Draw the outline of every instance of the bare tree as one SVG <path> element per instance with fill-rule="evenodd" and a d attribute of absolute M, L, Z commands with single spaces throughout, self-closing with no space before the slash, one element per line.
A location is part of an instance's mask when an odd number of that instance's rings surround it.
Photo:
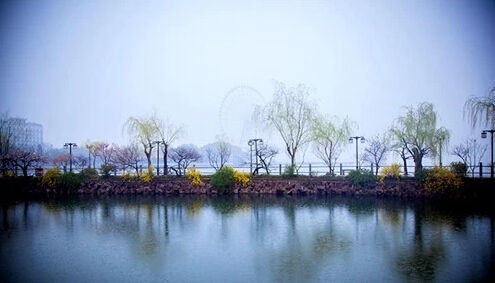
<path fill-rule="evenodd" d="M 190 145 L 181 145 L 171 151 L 170 157 L 173 161 L 177 163 L 177 167 L 176 172 L 179 176 L 185 173 L 189 165 L 193 162 L 194 162 L 198 161 L 201 157 L 200 153 L 198 152 L 196 148 Z"/>
<path fill-rule="evenodd" d="M 286 150 L 291 162 L 291 167 L 296 168 L 296 157 L 299 150 L 312 141 L 311 122 L 316 112 L 316 107 L 308 100 L 309 92 L 309 88 L 301 84 L 296 87 L 288 88 L 283 83 L 278 83 L 272 101 L 264 107 L 255 111 L 254 116 L 264 122 L 269 126 L 274 128 L 280 135 L 285 144 Z"/>
<path fill-rule="evenodd" d="M 217 137 L 217 140 L 212 147 L 208 147 L 206 150 L 208 161 L 210 165 L 211 166 L 216 170 L 220 169 L 229 161 L 231 153 L 231 148 L 229 143 L 225 141 L 225 139 L 221 137 Z"/>
<path fill-rule="evenodd" d="M 374 164 L 375 166 L 375 174 L 377 175 L 382 162 L 386 160 L 386 154 L 391 150 L 390 141 L 389 137 L 385 134 L 377 135 L 369 139 L 368 140 L 368 145 L 364 150 L 364 154 L 363 159 Z"/>
<path fill-rule="evenodd" d="M 278 150 L 274 147 L 265 144 L 261 144 L 258 148 L 258 154 L 257 152 L 259 162 L 258 167 L 255 169 L 254 174 L 258 174 L 258 171 L 263 168 L 268 176 L 271 173 L 270 166 L 273 159 L 278 153 Z"/>
<path fill-rule="evenodd" d="M 34 168 L 41 165 L 47 161 L 44 155 L 33 150 L 15 148 L 9 152 L 9 160 L 12 164 L 12 165 L 21 169 L 23 173 L 23 176 L 28 177 L 28 171 L 30 168 Z"/>
<path fill-rule="evenodd" d="M 118 166 L 123 170 L 125 170 L 129 168 L 135 170 L 137 176 L 139 172 L 139 164 L 143 159 L 138 147 L 135 143 L 130 145 L 121 147 L 116 146 L 114 150 L 114 154 L 112 156 L 112 163 Z"/>
<path fill-rule="evenodd" d="M 159 138 L 163 145 L 162 150 L 163 154 L 163 158 L 164 174 L 167 175 L 168 173 L 168 151 L 170 147 L 183 133 L 183 128 L 176 126 L 168 121 L 159 119 L 155 115 L 153 118 L 157 132 Z"/>
<path fill-rule="evenodd" d="M 109 165 L 111 162 L 112 156 L 114 153 L 114 145 L 113 147 L 108 144 L 109 143 L 103 142 L 96 142 L 92 144 L 94 145 L 94 151 L 95 157 L 100 157 L 101 160 L 103 165 Z"/>
<path fill-rule="evenodd" d="M 52 161 L 53 165 L 57 167 L 58 168 L 62 168 L 64 172 L 65 173 L 70 162 L 70 154 L 68 153 L 63 153 L 54 157 Z"/>
<path fill-rule="evenodd" d="M 313 121 L 313 128 L 314 150 L 315 155 L 320 159 L 328 166 L 330 175 L 334 175 L 334 168 L 341 153 L 343 146 L 347 140 L 353 127 L 351 122 L 347 119 L 345 119 L 340 123 L 336 117 L 332 121 L 325 119 L 323 116 L 317 115 Z"/>
<path fill-rule="evenodd" d="M 481 161 L 483 157 L 487 150 L 487 146 L 476 142 L 476 139 L 469 139 L 462 143 L 454 146 L 451 152 L 451 154 L 459 157 L 462 161 L 462 162 L 466 164 L 470 173 L 474 176 L 475 169 Z"/>

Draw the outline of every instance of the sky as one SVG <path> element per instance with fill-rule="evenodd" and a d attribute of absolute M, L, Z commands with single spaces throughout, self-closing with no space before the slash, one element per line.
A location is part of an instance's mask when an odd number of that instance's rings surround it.
<path fill-rule="evenodd" d="M 101 140 L 123 144 L 129 140 L 121 128 L 129 116 L 143 116 L 155 114 L 185 128 L 185 133 L 179 143 L 202 145 L 213 142 L 217 135 L 225 134 L 232 143 L 247 147 L 246 140 L 254 134 L 249 120 L 252 107 L 271 100 L 276 80 L 292 87 L 302 83 L 311 88 L 311 99 L 316 102 L 321 112 L 328 116 L 350 117 L 359 127 L 354 134 L 369 137 L 386 130 L 404 110 L 403 106 L 414 105 L 426 101 L 434 104 L 439 116 L 438 125 L 447 127 L 452 133 L 450 145 L 454 145 L 470 137 L 479 138 L 481 129 L 472 130 L 461 112 L 467 97 L 486 95 L 495 84 L 495 1 L 273 1 L 269 0 L 257 1 L 64 1 L 3 1 L 0 5 L 0 111 L 15 117 L 21 117 L 44 125 L 44 140 L 57 147 L 68 141 L 82 143 L 86 140 Z M 281 145 L 275 133 L 260 132 L 261 136 L 270 143 Z M 343 156 L 344 161 L 352 162 L 353 145 Z"/>

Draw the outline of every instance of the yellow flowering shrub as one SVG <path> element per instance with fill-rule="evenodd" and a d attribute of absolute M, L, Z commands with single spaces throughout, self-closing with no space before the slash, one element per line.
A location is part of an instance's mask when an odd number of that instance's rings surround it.
<path fill-rule="evenodd" d="M 130 180 L 134 179 L 134 175 L 131 174 L 127 172 L 126 171 L 123 175 L 122 173 L 122 179 L 126 181 L 130 181 Z"/>
<path fill-rule="evenodd" d="M 199 170 L 194 167 L 190 168 L 189 168 L 186 173 L 186 178 L 195 186 L 203 186 L 204 184 L 201 179 L 202 174 L 201 173 Z"/>
<path fill-rule="evenodd" d="M 425 181 L 425 187 L 427 191 L 434 192 L 447 192 L 445 191 L 459 188 L 462 184 L 462 179 L 457 175 L 448 169 L 436 167 L 429 171 Z"/>
<path fill-rule="evenodd" d="M 59 169 L 57 168 L 51 168 L 47 170 L 46 171 L 42 178 L 41 182 L 43 186 L 48 187 L 55 187 L 58 183 L 61 177 L 61 173 Z"/>
<path fill-rule="evenodd" d="M 382 183 L 383 183 L 384 179 L 389 178 L 399 179 L 402 173 L 401 166 L 399 163 L 392 163 L 394 164 L 388 165 L 383 167 L 380 171 L 379 181 Z"/>
<path fill-rule="evenodd" d="M 248 186 L 251 180 L 251 176 L 249 173 L 236 170 L 234 172 L 234 182 L 239 185 L 243 187 L 244 187 Z"/>
<path fill-rule="evenodd" d="M 151 182 L 153 180 L 154 176 L 154 167 L 150 165 L 146 171 L 146 172 L 140 175 L 139 177 L 141 181 L 146 182 Z"/>

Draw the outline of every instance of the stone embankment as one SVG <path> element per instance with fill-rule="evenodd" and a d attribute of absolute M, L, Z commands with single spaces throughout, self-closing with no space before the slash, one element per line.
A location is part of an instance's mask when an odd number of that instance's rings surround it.
<path fill-rule="evenodd" d="M 405 196 L 407 197 L 416 196 L 424 196 L 429 194 L 419 182 L 413 179 L 403 180 L 388 180 L 383 184 L 377 183 L 366 186 L 357 186 L 346 180 L 337 180 L 317 178 L 295 178 L 291 179 L 259 178 L 254 178 L 247 187 L 236 186 L 228 193 L 241 194 L 261 194 L 284 195 L 375 195 Z M 211 186 L 206 179 L 203 186 L 194 186 L 186 179 L 178 178 L 176 179 L 154 179 L 152 182 L 146 183 L 138 181 L 128 181 L 120 179 L 101 179 L 85 181 L 76 192 L 82 194 L 107 194 L 111 195 L 118 194 L 219 194 L 218 190 Z"/>

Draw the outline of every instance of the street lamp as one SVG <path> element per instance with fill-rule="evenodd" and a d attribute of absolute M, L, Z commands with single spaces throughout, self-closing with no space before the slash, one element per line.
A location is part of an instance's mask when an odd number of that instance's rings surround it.
<path fill-rule="evenodd" d="M 159 147 L 161 142 L 162 144 L 162 141 L 156 141 L 152 142 L 157 144 L 157 176 L 159 176 L 159 160 L 160 162 L 159 155 Z"/>
<path fill-rule="evenodd" d="M 492 179 L 494 176 L 494 164 L 493 157 L 494 159 L 493 150 L 493 144 L 494 138 L 493 140 L 493 135 L 495 131 L 494 129 L 490 129 L 492 130 L 484 130 L 481 134 L 481 136 L 483 139 L 487 138 L 487 133 L 490 133 L 491 135 L 491 154 L 490 171 L 490 175 Z"/>
<path fill-rule="evenodd" d="M 69 170 L 70 168 L 70 172 L 72 172 L 72 147 L 76 148 L 77 146 L 77 144 L 75 143 L 65 143 L 64 146 L 66 149 L 68 146 L 69 150 L 70 158 L 69 162 L 70 164 Z"/>
<path fill-rule="evenodd" d="M 358 155 L 358 139 L 360 139 L 361 143 L 365 143 L 365 139 L 364 136 L 354 136 L 349 138 L 349 143 L 352 144 L 355 138 L 356 142 L 356 170 L 360 169 L 359 168 Z"/>
<path fill-rule="evenodd" d="M 261 146 L 264 140 L 257 138 L 254 139 L 250 139 L 248 142 L 249 147 L 250 145 L 250 173 L 253 174 L 253 170 L 252 153 L 252 147 L 254 144 L 255 148 L 256 168 L 257 171 L 258 165 L 258 149 L 257 147 L 259 142 Z"/>

